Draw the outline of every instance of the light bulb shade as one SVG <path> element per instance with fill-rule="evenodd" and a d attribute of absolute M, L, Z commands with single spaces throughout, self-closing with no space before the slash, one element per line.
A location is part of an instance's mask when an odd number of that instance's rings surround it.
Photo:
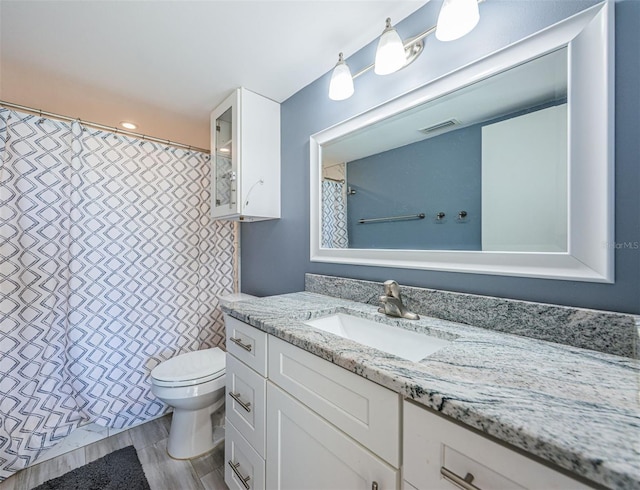
<path fill-rule="evenodd" d="M 404 67 L 407 60 L 404 47 L 402 40 L 394 28 L 390 26 L 390 21 L 387 20 L 388 27 L 383 32 L 379 40 L 375 57 L 374 72 L 379 75 L 384 75 L 393 73 Z"/>
<path fill-rule="evenodd" d="M 354 87 L 353 80 L 350 69 L 344 61 L 341 52 L 340 55 L 339 60 L 334 69 L 331 77 L 329 89 L 329 98 L 333 100 L 344 100 L 350 97 L 354 92 Z"/>
<path fill-rule="evenodd" d="M 441 41 L 452 41 L 458 39 L 471 31 L 477 24 L 480 18 L 477 0 L 444 0 L 438 19 L 435 34 L 437 39 Z"/>

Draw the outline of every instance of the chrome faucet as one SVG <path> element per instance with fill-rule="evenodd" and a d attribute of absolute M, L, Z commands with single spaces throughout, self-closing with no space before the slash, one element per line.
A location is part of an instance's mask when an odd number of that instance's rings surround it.
<path fill-rule="evenodd" d="M 384 295 L 380 296 L 380 301 L 382 304 L 378 311 L 387 315 L 390 316 L 413 320 L 419 319 L 419 316 L 415 313 L 408 311 L 402 302 L 400 287 L 396 281 L 392 280 L 388 280 L 384 282 Z"/>

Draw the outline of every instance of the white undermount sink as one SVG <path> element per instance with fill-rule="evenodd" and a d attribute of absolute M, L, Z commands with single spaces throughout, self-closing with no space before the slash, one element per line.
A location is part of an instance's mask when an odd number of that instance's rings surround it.
<path fill-rule="evenodd" d="M 415 362 L 419 361 L 450 344 L 450 341 L 398 327 L 391 326 L 363 318 L 342 313 L 339 313 L 305 322 L 307 325 L 356 342 L 394 355 Z"/>

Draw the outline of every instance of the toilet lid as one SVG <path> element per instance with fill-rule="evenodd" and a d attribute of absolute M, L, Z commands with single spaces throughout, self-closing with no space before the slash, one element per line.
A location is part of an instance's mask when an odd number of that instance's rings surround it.
<path fill-rule="evenodd" d="M 210 378 L 216 374 L 225 371 L 225 354 L 220 348 L 212 348 L 210 349 L 195 351 L 179 355 L 161 363 L 151 371 L 151 377 L 157 380 L 174 383 L 195 380 L 202 378 Z"/>

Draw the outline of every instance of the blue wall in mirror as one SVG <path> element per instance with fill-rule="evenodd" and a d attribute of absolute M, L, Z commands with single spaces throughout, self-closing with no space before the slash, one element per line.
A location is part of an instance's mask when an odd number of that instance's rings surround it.
<path fill-rule="evenodd" d="M 408 285 L 634 313 L 640 313 L 640 167 L 638 161 L 640 142 L 637 133 L 640 122 L 640 65 L 637 50 L 640 27 L 640 2 L 633 0 L 615 1 L 616 30 L 615 79 L 616 172 L 615 183 L 616 243 L 601 245 L 615 247 L 616 273 L 615 284 L 605 284 L 416 270 L 358 266 L 309 262 L 309 136 L 427 83 L 432 80 L 574 14 L 598 2 L 588 0 L 491 0 L 480 4 L 481 20 L 475 30 L 458 41 L 443 44 L 432 37 L 427 38 L 424 54 L 412 65 L 394 74 L 382 77 L 370 72 L 355 80 L 355 94 L 349 99 L 338 102 L 327 99 L 330 71 L 282 103 L 282 219 L 241 225 L 242 291 L 262 296 L 303 290 L 305 272 L 381 281 L 392 278 Z M 405 39 L 435 24 L 442 1 L 432 0 L 397 25 L 398 32 Z M 373 61 L 377 39 L 355 54 L 345 53 L 354 73 Z"/>
<path fill-rule="evenodd" d="M 474 125 L 348 163 L 347 168 L 347 184 L 357 192 L 347 197 L 349 248 L 356 248 L 481 250 L 481 125 Z M 359 224 L 359 219 L 409 215 L 425 213 L 425 219 Z M 464 220 L 456 219 L 459 212 L 465 210 L 468 214 Z M 443 219 L 434 218 L 438 212 L 446 213 Z"/>
<path fill-rule="evenodd" d="M 482 127 L 565 103 L 568 99 L 563 98 L 530 107 L 467 127 L 451 131 L 414 143 L 356 160 L 347 163 L 347 185 L 356 192 L 347 196 L 347 219 L 349 248 L 432 250 L 482 250 Z M 361 224 L 359 220 L 421 214 L 425 215 L 425 219 L 417 220 L 376 222 Z M 445 218 L 437 217 L 442 212 Z M 465 217 L 458 217 L 464 211 Z"/>

